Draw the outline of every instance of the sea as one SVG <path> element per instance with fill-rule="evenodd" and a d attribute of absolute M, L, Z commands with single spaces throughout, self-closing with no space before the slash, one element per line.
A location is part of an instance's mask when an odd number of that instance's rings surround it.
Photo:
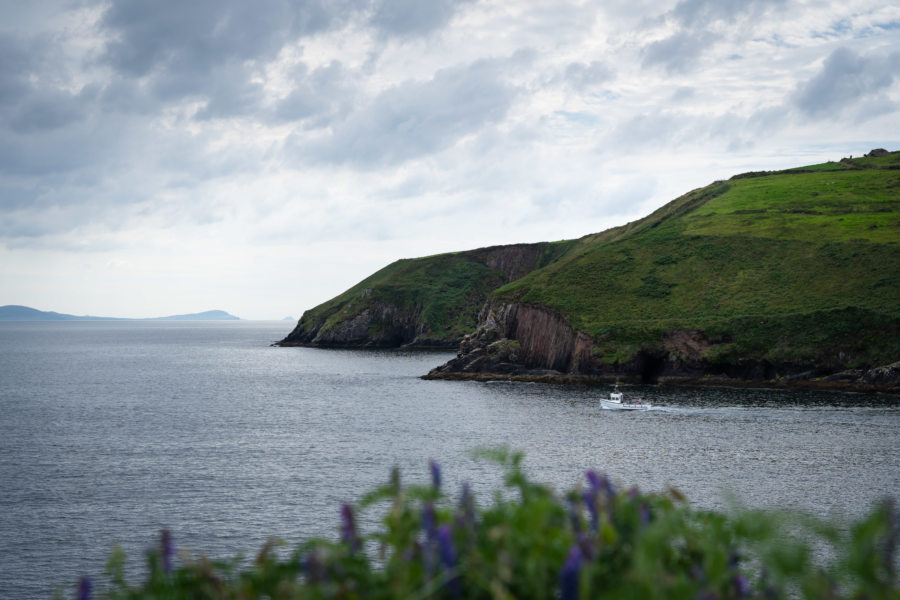
<path fill-rule="evenodd" d="M 271 536 L 292 547 L 313 537 L 336 537 L 341 507 L 388 480 L 392 467 L 399 467 L 404 484 L 428 484 L 430 460 L 441 465 L 444 492 L 453 500 L 467 481 L 481 503 L 489 503 L 503 480 L 500 467 L 477 457 L 476 449 L 501 448 L 522 452 L 528 477 L 563 492 L 581 483 L 588 468 L 608 474 L 618 485 L 662 492 L 675 487 L 699 508 L 725 509 L 737 505 L 762 508 L 786 508 L 838 520 L 864 515 L 879 500 L 900 493 L 900 400 L 898 396 L 802 391 L 623 386 L 625 394 L 644 397 L 654 408 L 640 413 L 601 410 L 597 398 L 610 392 L 610 386 L 565 386 L 541 384 L 426 381 L 419 377 L 454 356 L 452 352 L 389 350 L 362 351 L 272 347 L 292 329 L 290 322 L 76 322 L 0 322 L 0 599 L 73 598 L 79 577 L 90 576 L 101 586 L 106 562 L 115 546 L 125 551 L 129 578 L 140 582 L 145 553 L 167 528 L 181 554 L 224 559 L 253 556 Z M 378 514 L 360 514 L 363 528 L 377 528 Z"/>

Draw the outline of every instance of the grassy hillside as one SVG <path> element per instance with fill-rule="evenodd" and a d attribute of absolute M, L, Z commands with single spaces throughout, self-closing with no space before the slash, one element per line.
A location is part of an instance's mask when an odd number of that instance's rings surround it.
<path fill-rule="evenodd" d="M 282 342 L 287 344 L 396 346 L 415 342 L 421 345 L 455 345 L 467 333 L 476 327 L 478 314 L 490 292 L 515 277 L 556 260 L 570 246 L 571 241 L 495 247 L 395 261 L 338 296 L 304 313 L 294 331 Z"/>
<path fill-rule="evenodd" d="M 896 361 L 900 356 L 900 152 L 883 156 L 841 161 L 779 172 L 746 174 L 690 192 L 636 223 L 582 239 L 561 259 L 495 291 L 496 298 L 551 306 L 567 316 L 575 328 L 587 332 L 595 341 L 594 351 L 606 362 L 626 361 L 641 349 L 660 348 L 666 332 L 679 329 L 702 331 L 711 342 L 706 359 L 726 362 L 744 358 L 801 362 L 829 362 L 868 365 Z"/>

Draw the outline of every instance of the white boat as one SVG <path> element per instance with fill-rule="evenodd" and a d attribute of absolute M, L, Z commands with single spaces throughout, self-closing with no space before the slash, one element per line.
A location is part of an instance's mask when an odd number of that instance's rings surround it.
<path fill-rule="evenodd" d="M 642 398 L 634 398 L 630 397 L 626 399 L 616 385 L 614 389 L 610 394 L 609 398 L 600 398 L 601 407 L 604 409 L 617 410 L 645 411 L 651 409 L 651 404 L 644 402 Z"/>

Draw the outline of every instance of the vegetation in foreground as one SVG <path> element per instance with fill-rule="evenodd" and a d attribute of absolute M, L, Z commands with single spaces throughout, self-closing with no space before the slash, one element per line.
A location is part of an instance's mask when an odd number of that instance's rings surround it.
<path fill-rule="evenodd" d="M 88 577 L 80 581 L 77 598 L 141 599 L 184 598 L 201 599 L 412 598 L 559 598 L 566 600 L 581 598 L 836 598 L 897 599 L 900 595 L 895 567 L 898 525 L 894 504 L 886 501 L 849 527 L 795 514 L 746 510 L 724 513 L 692 509 L 676 489 L 660 495 L 617 489 L 608 478 L 588 470 L 585 484 L 561 496 L 527 479 L 521 468 L 521 455 L 499 449 L 479 453 L 505 464 L 507 489 L 495 492 L 492 504 L 480 509 L 467 486 L 454 501 L 442 491 L 440 466 L 431 463 L 431 485 L 403 487 L 395 470 L 388 484 L 366 496 L 358 507 L 342 506 L 339 541 L 313 540 L 301 544 L 285 558 L 279 557 L 282 541 L 270 540 L 248 567 L 237 560 L 222 562 L 182 555 L 177 561 L 171 535 L 163 531 L 159 545 L 148 553 L 148 576 L 142 584 L 126 583 L 121 552 L 115 552 L 108 565 L 109 585 L 96 585 Z M 384 510 L 380 530 L 364 535 L 356 525 L 359 510 Z"/>

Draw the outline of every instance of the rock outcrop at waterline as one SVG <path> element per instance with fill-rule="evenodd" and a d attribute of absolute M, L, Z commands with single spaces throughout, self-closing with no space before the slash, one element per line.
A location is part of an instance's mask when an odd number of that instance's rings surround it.
<path fill-rule="evenodd" d="M 711 351 L 729 339 L 711 340 L 700 330 L 671 330 L 661 336 L 659 346 L 639 349 L 628 361 L 609 363 L 595 354 L 595 342 L 587 333 L 575 330 L 565 316 L 548 307 L 517 303 L 506 303 L 493 300 L 486 304 L 480 315 L 480 324 L 474 333 L 465 336 L 459 346 L 457 357 L 434 369 L 422 378 L 452 380 L 511 380 L 567 383 L 597 381 L 710 385 L 784 387 L 805 387 L 827 389 L 900 393 L 900 362 L 874 368 L 847 369 L 838 364 L 782 362 L 745 358 L 727 362 L 710 360 Z"/>

